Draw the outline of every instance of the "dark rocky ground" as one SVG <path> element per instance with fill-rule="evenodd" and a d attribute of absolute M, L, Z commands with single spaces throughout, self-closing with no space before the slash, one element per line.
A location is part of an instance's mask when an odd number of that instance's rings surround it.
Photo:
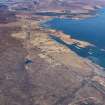
<path fill-rule="evenodd" d="M 19 103 L 17 102 L 21 102 L 20 104 L 23 105 L 29 105 L 32 103 L 28 100 L 30 100 L 28 87 L 28 81 L 27 72 L 25 71 L 24 64 L 25 49 L 22 46 L 20 42 L 21 41 L 15 40 L 16 39 L 10 37 L 11 32 L 15 30 L 16 28 L 15 26 L 14 28 L 8 27 L 0 27 L 0 105 L 18 105 Z"/>

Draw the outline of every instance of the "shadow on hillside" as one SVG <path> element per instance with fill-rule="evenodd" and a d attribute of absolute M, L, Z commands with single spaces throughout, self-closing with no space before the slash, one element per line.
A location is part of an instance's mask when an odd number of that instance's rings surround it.
<path fill-rule="evenodd" d="M 15 13 L 9 10 L 8 6 L 4 5 L 5 4 L 0 4 L 0 23 L 7 23 L 16 21 L 16 18 Z"/>

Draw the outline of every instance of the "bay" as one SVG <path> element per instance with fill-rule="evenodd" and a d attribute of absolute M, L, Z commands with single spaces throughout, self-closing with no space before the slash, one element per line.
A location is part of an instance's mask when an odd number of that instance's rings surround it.
<path fill-rule="evenodd" d="M 97 14 L 99 14 L 90 18 L 77 20 L 73 19 L 68 19 L 54 18 L 48 21 L 43 24 L 44 27 L 52 29 L 59 30 L 63 31 L 65 34 L 69 35 L 75 39 L 82 41 L 85 41 L 91 44 L 92 44 L 92 46 L 88 46 L 84 48 L 78 48 L 76 44 L 69 44 L 69 45 L 56 37 L 50 35 L 50 37 L 54 40 L 55 40 L 60 43 L 63 44 L 72 50 L 77 54 L 82 57 L 87 58 L 93 62 L 94 63 L 104 68 L 105 68 L 105 8 L 104 8 L 97 10 Z"/>

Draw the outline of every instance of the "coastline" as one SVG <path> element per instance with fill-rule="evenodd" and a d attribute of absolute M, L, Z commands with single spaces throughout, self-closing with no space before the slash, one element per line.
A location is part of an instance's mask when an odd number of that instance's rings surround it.
<path fill-rule="evenodd" d="M 31 39 L 31 48 L 33 46 L 34 47 L 34 46 L 37 46 L 38 48 L 42 49 L 42 51 L 46 52 L 46 54 L 45 55 L 48 56 L 46 55 L 47 53 L 50 54 L 50 56 L 52 56 L 52 57 L 57 54 L 56 53 L 58 53 L 58 56 L 59 56 L 59 53 L 61 54 L 63 52 L 63 53 L 67 53 L 67 55 L 64 55 L 67 58 L 66 56 L 70 55 L 69 56 L 75 57 L 74 58 L 71 58 L 74 59 L 74 62 L 75 62 L 74 64 L 77 64 L 78 66 L 77 67 L 79 67 L 80 66 L 80 68 L 82 68 L 82 65 L 81 64 L 86 61 L 86 63 L 89 63 L 93 67 L 95 66 L 95 64 L 93 65 L 93 63 L 90 63 L 90 61 L 88 59 L 86 59 L 79 56 L 76 53 L 69 49 L 65 46 L 55 42 L 55 43 L 53 39 L 51 39 L 51 37 L 49 37 L 50 34 L 55 36 L 58 37 L 64 41 L 71 44 L 78 43 L 78 45 L 79 47 L 85 47 L 89 45 L 89 43 L 84 42 L 76 40 L 70 37 L 70 36 L 67 36 L 67 35 L 60 31 L 57 31 L 57 30 L 52 30 L 52 29 L 45 29 L 46 28 L 40 27 L 40 22 L 32 21 L 32 26 L 31 27 L 33 27 L 34 30 L 36 30 L 35 32 L 32 32 L 33 34 Z M 23 34 L 23 32 L 22 33 L 20 31 L 19 34 L 17 33 L 16 34 L 12 34 L 12 37 L 16 37 L 23 40 L 26 38 L 26 34 L 25 33 Z M 54 55 L 50 54 L 50 52 L 52 53 L 52 52 L 54 52 Z M 67 64 L 69 64 L 69 62 L 72 62 L 71 59 L 68 62 Z M 39 36 L 35 34 L 37 32 L 37 34 L 39 33 Z M 96 66 L 96 69 L 98 67 L 98 70 L 100 67 Z M 57 57 L 54 57 L 55 60 L 55 62 Z M 52 49 L 48 47 L 52 46 Z M 43 35 L 40 35 L 41 33 L 43 33 Z M 79 66 L 79 62 L 81 62 Z M 63 55 L 60 55 L 60 56 L 63 56 Z M 76 63 L 76 61 L 78 62 L 78 63 Z M 76 65 L 74 65 L 74 68 Z M 77 60 L 75 60 L 76 58 Z M 48 48 L 48 49 L 45 49 Z M 60 50 L 60 53 L 59 50 Z M 50 50 L 52 50 L 50 51 Z M 71 53 L 69 54 L 69 53 Z M 79 62 L 78 61 L 79 60 Z M 61 49 L 61 50 L 60 49 Z M 61 57 L 62 58 L 62 57 Z M 82 62 L 81 62 L 82 61 Z M 93 65 L 93 66 L 92 65 Z M 102 69 L 102 68 L 101 69 Z"/>
<path fill-rule="evenodd" d="M 77 49 L 81 48 L 84 48 L 89 46 L 93 46 L 93 47 L 95 46 L 87 42 L 78 40 L 71 37 L 70 34 L 68 35 L 63 32 L 59 30 L 51 29 L 45 26 L 45 27 L 42 25 L 40 25 L 41 24 L 43 24 L 48 20 L 44 20 L 44 23 L 43 21 L 38 23 L 40 24 L 39 25 L 39 27 L 44 28 L 44 30 L 45 30 L 50 34 L 48 35 L 52 35 L 52 36 L 57 38 L 61 40 L 65 43 L 69 45 L 69 44 L 73 45 L 71 44 L 77 44 L 75 45 L 79 48 Z M 87 61 L 88 64 L 91 64 L 97 68 L 102 70 L 103 71 L 104 71 L 104 67 L 99 66 L 99 65 L 94 63 L 87 58 L 81 57 L 73 51 L 71 49 L 71 51 L 77 55 L 79 57 Z M 54 39 L 50 37 L 53 41 L 54 41 Z M 64 46 L 66 45 L 61 44 Z M 59 42 L 58 43 L 59 45 Z"/>
<path fill-rule="evenodd" d="M 58 30 L 53 28 L 55 27 L 52 28 L 45 23 L 49 22 L 47 20 L 43 22 L 42 20 L 41 26 L 47 30 L 47 29 L 50 30 L 51 37 L 49 38 L 53 37 L 51 38 L 54 39 L 55 42 L 55 40 L 59 42 L 58 43 L 64 44 L 66 47 L 71 48 L 69 47 L 70 45 L 72 50 L 72 45 L 77 48 L 73 49 L 74 52 L 77 51 L 77 55 L 80 54 L 79 56 L 83 57 L 85 54 L 82 56 L 80 53 L 82 52 L 78 52 L 80 48 L 80 51 L 85 51 L 85 48 L 88 52 L 89 51 L 87 56 L 89 56 L 90 58 L 86 57 L 88 58 L 85 57 L 86 59 L 92 60 L 92 62 L 96 63 L 97 64 L 95 65 L 100 65 L 101 68 L 102 67 L 104 70 L 104 63 L 101 62 L 101 64 L 100 64 L 101 58 L 100 56 L 99 58 L 99 62 L 97 61 L 98 62 L 95 61 L 95 57 L 96 57 L 98 56 L 94 56 L 93 53 L 98 54 L 102 53 L 101 52 L 101 51 L 97 46 L 96 47 L 94 43 L 92 44 L 86 41 L 82 41 L 77 39 L 75 39 L 73 38 L 73 34 L 70 35 L 70 33 L 66 34 L 63 32 L 61 32 L 65 30 Z M 104 8 L 102 9 L 97 10 L 102 12 L 100 13 L 98 12 L 99 15 L 101 15 Z M 92 56 L 94 57 L 91 59 L 91 55 Z M 92 49 L 95 51 L 90 51 Z M 103 62 L 105 61 L 103 60 L 102 60 Z M 51 21 L 53 18 L 50 20 Z M 50 25 L 49 23 L 48 25 Z M 86 38 L 84 39 L 86 40 Z M 92 42 L 91 40 L 90 42 Z M 93 17 L 92 18 L 93 20 Z M 99 18 L 100 20 L 100 17 Z M 87 36 L 88 38 L 88 35 Z"/>

